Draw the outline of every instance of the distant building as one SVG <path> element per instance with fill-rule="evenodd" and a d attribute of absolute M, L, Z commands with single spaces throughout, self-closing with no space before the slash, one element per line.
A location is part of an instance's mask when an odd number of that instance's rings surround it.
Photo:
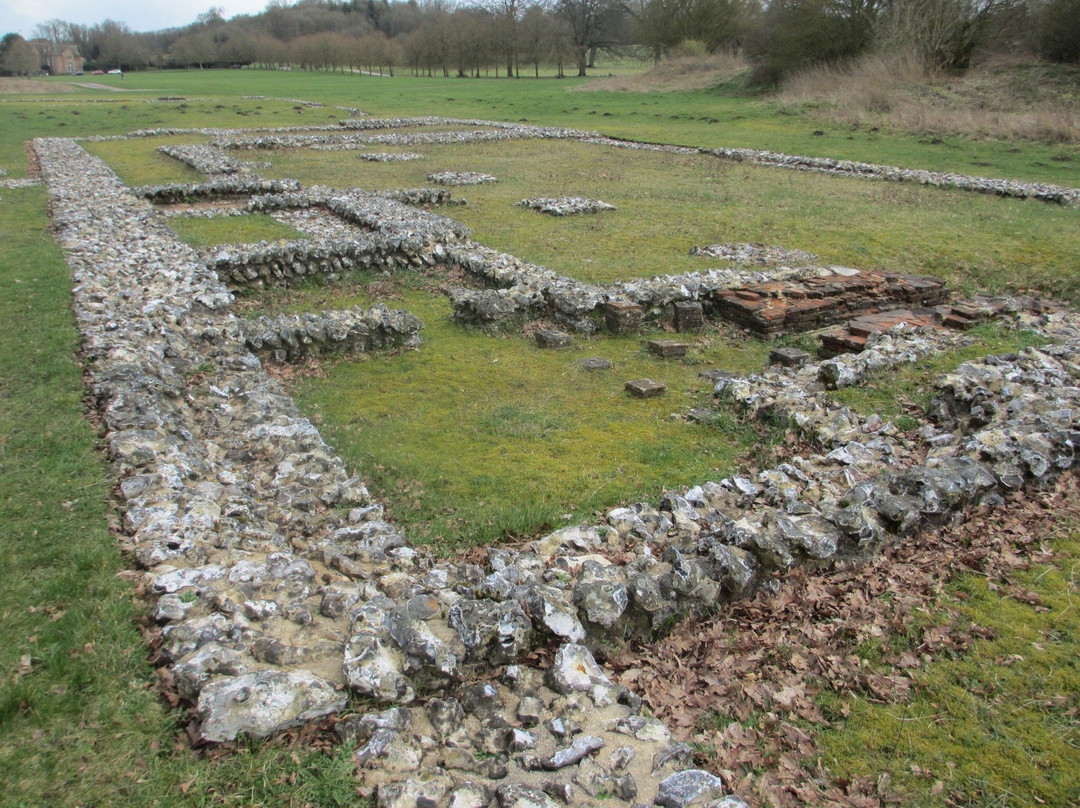
<path fill-rule="evenodd" d="M 37 50 L 41 58 L 41 65 L 52 75 L 74 74 L 83 72 L 84 59 L 79 53 L 77 47 L 73 44 L 61 44 L 57 45 L 41 40 L 35 40 L 32 44 Z"/>

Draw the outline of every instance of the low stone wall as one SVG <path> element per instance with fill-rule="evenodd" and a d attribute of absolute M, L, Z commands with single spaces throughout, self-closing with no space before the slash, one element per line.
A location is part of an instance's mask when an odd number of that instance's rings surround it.
<path fill-rule="evenodd" d="M 419 331 L 424 327 L 420 320 L 402 310 L 390 310 L 381 304 L 367 310 L 358 307 L 350 310 L 325 311 L 319 314 L 287 315 L 239 321 L 245 345 L 254 353 L 268 355 L 278 362 L 293 362 L 313 356 L 346 353 L 366 353 L 389 348 L 411 348 L 420 345 Z"/>
<path fill-rule="evenodd" d="M 250 176 L 228 176 L 200 183 L 188 184 L 184 183 L 144 186 L 134 190 L 138 195 L 155 204 L 167 204 L 224 199 L 232 199 L 259 194 L 276 194 L 298 192 L 300 188 L 299 182 L 292 180 L 266 180 Z"/>
<path fill-rule="evenodd" d="M 821 449 L 748 478 L 736 476 L 612 511 L 598 524 L 566 527 L 521 548 L 489 548 L 482 564 L 437 558 L 409 543 L 245 346 L 243 325 L 227 311 L 232 297 L 215 275 L 97 160 L 68 140 L 35 140 L 52 203 L 55 227 L 75 276 L 75 313 L 83 339 L 90 398 L 98 408 L 121 491 L 125 539 L 146 577 L 162 654 L 181 697 L 197 705 L 200 737 L 208 741 L 265 735 L 343 710 L 345 691 L 395 707 L 342 720 L 337 726 L 381 805 L 406 808 L 430 785 L 450 806 L 551 807 L 569 784 L 619 805 L 656 802 L 674 808 L 721 798 L 720 781 L 690 769 L 693 751 L 642 711 L 635 695 L 610 681 L 596 662 L 626 638 L 656 632 L 695 609 L 712 609 L 759 586 L 776 587 L 788 567 L 869 552 L 920 528 L 958 518 L 969 503 L 993 501 L 1004 490 L 1048 479 L 1073 464 L 1080 433 L 1080 329 L 1074 314 L 1018 315 L 1018 322 L 1055 342 L 1043 349 L 970 363 L 940 381 L 935 424 L 909 434 L 879 416 L 864 417 L 831 403 L 822 389 L 832 378 L 854 378 L 916 359 L 965 339 L 954 333 L 898 331 L 874 338 L 861 355 L 717 383 L 716 395 L 763 416 L 790 419 Z M 535 669 L 525 662 L 538 644 L 559 646 L 551 663 Z M 497 685 L 486 681 L 496 668 L 505 672 Z"/>
<path fill-rule="evenodd" d="M 230 175 L 247 170 L 245 164 L 233 158 L 220 149 L 206 144 L 184 144 L 158 146 L 158 152 L 177 160 L 187 165 L 200 173 L 210 175 Z"/>

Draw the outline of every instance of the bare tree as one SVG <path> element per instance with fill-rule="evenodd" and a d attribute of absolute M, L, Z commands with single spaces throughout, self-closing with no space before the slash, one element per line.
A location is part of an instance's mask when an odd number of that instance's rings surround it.
<path fill-rule="evenodd" d="M 61 19 L 52 19 L 35 26 L 32 38 L 38 42 L 41 48 L 42 54 L 49 67 L 49 71 L 53 72 L 56 59 L 60 56 L 65 45 L 69 43 L 71 38 L 69 24 Z"/>
<path fill-rule="evenodd" d="M 591 50 L 609 48 L 625 43 L 621 35 L 624 23 L 627 18 L 627 7 L 619 0 L 557 0 L 555 14 L 566 22 L 569 28 L 571 42 L 577 60 L 579 76 L 585 76 Z"/>

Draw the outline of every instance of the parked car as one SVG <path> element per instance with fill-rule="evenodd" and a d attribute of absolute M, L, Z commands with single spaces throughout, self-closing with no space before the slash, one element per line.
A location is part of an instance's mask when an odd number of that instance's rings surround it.
<path fill-rule="evenodd" d="M 91 75 L 104 75 L 105 71 L 99 69 L 97 70 L 92 71 Z"/>
<path fill-rule="evenodd" d="M 122 75 L 122 70 L 120 69 L 113 69 L 108 71 L 108 74 L 113 75 Z"/>

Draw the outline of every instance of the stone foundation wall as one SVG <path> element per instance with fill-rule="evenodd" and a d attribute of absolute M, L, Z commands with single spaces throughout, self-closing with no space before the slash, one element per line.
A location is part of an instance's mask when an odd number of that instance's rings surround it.
<path fill-rule="evenodd" d="M 419 331 L 424 327 L 419 319 L 401 310 L 390 310 L 381 304 L 367 310 L 358 308 L 342 311 L 326 311 L 319 314 L 285 315 L 273 318 L 263 317 L 248 321 L 240 321 L 240 327 L 246 346 L 255 354 L 266 354 L 280 362 L 292 362 L 312 356 L 343 353 L 368 353 L 379 349 L 416 347 L 420 342 Z"/>

